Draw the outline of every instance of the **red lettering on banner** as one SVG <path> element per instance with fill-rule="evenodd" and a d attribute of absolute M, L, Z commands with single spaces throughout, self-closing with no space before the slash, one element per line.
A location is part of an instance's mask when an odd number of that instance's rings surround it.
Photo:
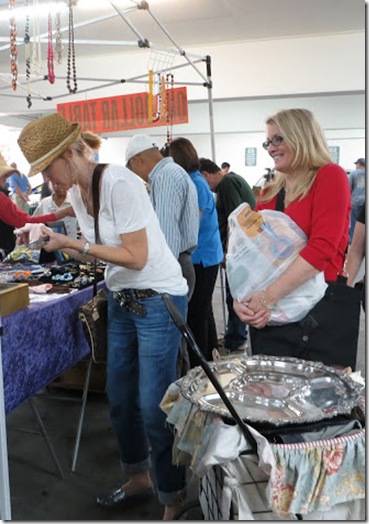
<path fill-rule="evenodd" d="M 154 122 L 148 121 L 148 96 L 147 92 L 128 95 L 104 98 L 73 102 L 57 105 L 57 111 L 69 121 L 80 123 L 83 131 L 88 130 L 98 133 L 104 133 L 125 130 L 164 126 L 166 125 L 166 118 L 160 119 Z M 171 90 L 169 99 L 173 100 L 173 125 L 187 123 L 188 121 L 188 114 L 187 91 L 185 86 Z"/>

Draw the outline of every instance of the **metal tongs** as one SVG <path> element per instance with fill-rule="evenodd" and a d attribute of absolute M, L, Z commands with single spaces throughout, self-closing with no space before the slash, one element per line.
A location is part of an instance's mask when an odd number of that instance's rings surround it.
<path fill-rule="evenodd" d="M 28 246 L 31 249 L 37 249 L 41 248 L 49 242 L 50 238 L 49 236 L 43 236 L 38 239 L 30 243 Z"/>
<path fill-rule="evenodd" d="M 225 393 L 223 388 L 219 381 L 200 350 L 189 327 L 183 318 L 180 312 L 168 294 L 163 294 L 163 299 L 175 325 L 183 335 L 195 357 L 196 357 L 204 371 L 213 385 L 235 421 L 240 428 L 246 440 L 251 446 L 251 450 L 247 450 L 242 454 L 253 454 L 257 452 L 257 448 L 255 439 L 249 430 Z"/>

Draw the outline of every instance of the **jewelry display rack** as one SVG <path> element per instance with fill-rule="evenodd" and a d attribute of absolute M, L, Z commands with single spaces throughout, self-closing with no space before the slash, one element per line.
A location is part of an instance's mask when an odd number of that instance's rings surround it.
<path fill-rule="evenodd" d="M 178 55 L 184 62 L 171 67 L 171 71 L 190 66 L 200 78 L 200 82 L 174 82 L 175 85 L 188 86 L 197 86 L 207 88 L 212 159 L 215 161 L 215 147 L 211 67 L 211 57 L 189 53 L 180 47 L 167 30 L 150 9 L 149 4 L 146 0 L 137 1 L 135 7 L 122 10 L 111 0 L 109 2 L 116 13 L 90 19 L 73 24 L 73 45 L 107 45 L 137 47 L 141 49 L 148 49 L 159 52 Z M 42 93 L 35 90 L 34 86 L 40 82 L 50 87 L 48 75 L 41 75 L 28 78 L 18 71 L 17 78 L 17 87 L 32 96 L 32 100 L 36 100 L 48 102 L 68 98 L 73 95 L 78 95 L 101 89 L 128 83 L 147 84 L 148 71 L 141 75 L 125 78 L 103 78 L 79 77 L 74 79 L 74 88 L 78 83 L 93 82 L 94 86 L 83 89 L 73 89 L 66 92 L 53 95 L 49 91 Z M 78 40 L 74 35 L 76 29 L 88 26 L 118 16 L 123 20 L 138 39 L 134 41 L 84 40 Z M 128 14 L 137 10 L 147 14 L 175 48 L 164 48 L 156 45 L 145 38 L 130 20 Z M 4 88 L 0 89 L 0 97 L 9 97 L 24 98 L 24 95 L 11 90 L 14 79 L 10 74 L 0 73 L 0 80 L 8 85 L 10 93 Z M 58 76 L 51 88 L 55 92 L 58 88 L 58 80 L 70 81 L 71 70 L 66 77 Z M 52 35 L 49 30 L 39 36 L 39 42 L 48 44 Z M 0 45 L 0 52 L 10 50 L 10 44 Z M 17 38 L 16 43 L 18 48 L 26 44 L 23 39 Z M 61 34 L 68 31 L 69 27 L 58 28 L 57 33 Z M 62 39 L 58 44 L 67 45 L 71 43 L 68 39 Z M 200 63 L 205 64 L 205 74 L 197 67 Z M 165 70 L 154 71 L 158 74 L 169 72 Z M 72 9 L 78 9 L 78 4 Z"/>

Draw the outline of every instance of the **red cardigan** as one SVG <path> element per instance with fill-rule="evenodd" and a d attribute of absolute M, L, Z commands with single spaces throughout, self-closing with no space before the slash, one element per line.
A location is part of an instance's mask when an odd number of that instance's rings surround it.
<path fill-rule="evenodd" d="M 346 247 L 347 249 L 351 207 L 349 182 L 345 171 L 338 165 L 331 163 L 319 168 L 314 182 L 306 197 L 301 200 L 297 199 L 287 206 L 284 212 L 293 219 L 308 237 L 307 245 L 300 251 L 300 256 L 317 269 L 324 272 L 326 281 L 336 281 L 338 275 L 343 269 Z M 276 209 L 276 195 L 272 200 L 265 202 L 258 202 L 255 210 L 270 209 Z"/>
<path fill-rule="evenodd" d="M 55 213 L 48 214 L 36 216 L 32 216 L 26 213 L 13 203 L 13 201 L 7 196 L 4 193 L 0 192 L 0 220 L 11 226 L 19 228 L 19 227 L 23 227 L 26 223 L 41 223 L 52 222 L 57 220 Z"/>

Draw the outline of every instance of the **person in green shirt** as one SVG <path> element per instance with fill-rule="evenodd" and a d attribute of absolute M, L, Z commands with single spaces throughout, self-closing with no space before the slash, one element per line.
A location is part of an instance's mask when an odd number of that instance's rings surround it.
<path fill-rule="evenodd" d="M 224 255 L 226 255 L 228 236 L 228 217 L 234 209 L 244 202 L 248 203 L 253 210 L 255 206 L 256 199 L 251 187 L 243 177 L 230 170 L 226 175 L 216 163 L 208 159 L 200 158 L 200 171 L 202 175 L 208 183 L 210 188 L 216 195 L 216 207 L 218 215 L 219 226 Z M 228 319 L 224 341 L 224 346 L 227 351 L 231 353 L 234 351 L 243 350 L 247 347 L 247 329 L 245 324 L 243 324 L 233 310 L 233 298 L 230 292 L 228 281 L 226 277 L 226 298 L 228 313 Z M 225 257 L 222 264 L 225 265 Z"/>

